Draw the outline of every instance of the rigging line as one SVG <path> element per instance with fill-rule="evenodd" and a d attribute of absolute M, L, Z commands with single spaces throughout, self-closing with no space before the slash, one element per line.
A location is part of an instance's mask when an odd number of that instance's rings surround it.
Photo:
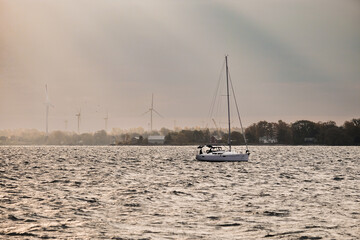
<path fill-rule="evenodd" d="M 213 115 L 214 110 L 217 98 L 217 96 L 218 94 L 221 81 L 221 77 L 224 67 L 225 62 L 220 72 L 219 78 L 215 92 L 213 96 L 213 97 L 209 113 L 208 118 L 209 116 L 210 120 Z"/>
<path fill-rule="evenodd" d="M 214 110 L 216 101 L 217 100 L 217 96 L 219 91 L 220 84 L 222 79 L 222 74 L 224 70 L 225 66 L 225 60 L 224 60 L 220 73 L 219 78 L 215 92 L 213 96 L 213 97 L 210 108 L 208 115 L 209 119 L 211 119 L 213 115 Z"/>
<path fill-rule="evenodd" d="M 239 120 L 241 128 L 242 133 L 246 147 L 246 150 L 248 150 L 248 147 L 246 139 L 243 128 L 241 119 L 239 111 L 237 102 L 235 94 L 234 89 L 231 78 L 230 73 L 229 71 L 229 78 L 232 91 L 234 98 L 235 105 L 236 107 Z"/>

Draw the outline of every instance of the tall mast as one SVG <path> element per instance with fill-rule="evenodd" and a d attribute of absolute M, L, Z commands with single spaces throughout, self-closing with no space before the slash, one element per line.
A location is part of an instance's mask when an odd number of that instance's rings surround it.
<path fill-rule="evenodd" d="M 227 55 L 225 56 L 226 66 L 226 74 L 227 90 L 227 97 L 228 113 L 228 139 L 229 151 L 231 151 L 231 135 L 230 137 L 231 132 L 230 117 L 230 108 L 229 91 L 229 87 L 228 70 L 228 66 Z"/>

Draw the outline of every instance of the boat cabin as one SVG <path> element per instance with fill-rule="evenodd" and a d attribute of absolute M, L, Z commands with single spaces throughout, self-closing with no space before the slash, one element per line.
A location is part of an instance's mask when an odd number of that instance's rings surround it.
<path fill-rule="evenodd" d="M 224 151 L 223 147 L 219 146 L 205 145 L 204 146 L 200 146 L 198 147 L 200 150 L 200 154 L 202 154 L 204 152 L 208 154 L 210 153 L 215 154 L 222 154 Z M 203 151 L 203 148 L 205 148 L 205 151 Z"/>

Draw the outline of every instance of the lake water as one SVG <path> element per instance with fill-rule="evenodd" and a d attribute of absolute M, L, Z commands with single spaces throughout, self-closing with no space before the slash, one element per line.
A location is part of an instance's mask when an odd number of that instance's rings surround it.
<path fill-rule="evenodd" d="M 360 147 L 282 146 L 265 146 L 251 147 L 250 162 L 211 163 L 194 161 L 197 146 L 172 147 L 168 146 L 154 147 L 117 146 L 111 147 L 54 147 L 18 146 L 14 147 L 2 146 L 0 150 L 0 239 L 202 239 L 360 239 Z"/>

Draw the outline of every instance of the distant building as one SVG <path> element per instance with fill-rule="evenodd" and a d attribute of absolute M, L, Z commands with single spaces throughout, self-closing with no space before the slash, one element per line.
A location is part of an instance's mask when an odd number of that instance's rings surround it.
<path fill-rule="evenodd" d="M 309 138 L 304 138 L 304 142 L 307 144 L 315 144 L 317 142 L 316 138 L 312 137 L 307 137 Z"/>
<path fill-rule="evenodd" d="M 131 144 L 138 144 L 140 140 L 140 137 L 138 136 L 134 137 L 131 139 Z"/>
<path fill-rule="evenodd" d="M 210 141 L 211 144 L 215 144 L 219 142 L 218 141 L 217 137 L 213 136 L 211 136 Z"/>
<path fill-rule="evenodd" d="M 153 145 L 163 145 L 165 141 L 165 136 L 149 136 L 148 139 L 148 144 Z"/>
<path fill-rule="evenodd" d="M 277 143 L 277 139 L 275 138 L 273 138 L 268 136 L 264 136 L 259 138 L 259 143 L 266 144 L 275 144 Z"/>

